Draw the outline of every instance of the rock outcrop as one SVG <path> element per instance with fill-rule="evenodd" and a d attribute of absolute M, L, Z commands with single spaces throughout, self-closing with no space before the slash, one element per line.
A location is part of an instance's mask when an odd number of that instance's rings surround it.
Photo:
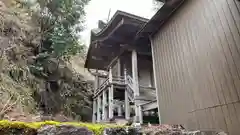
<path fill-rule="evenodd" d="M 105 135 L 227 135 L 226 133 L 222 131 L 206 130 L 205 131 L 201 130 L 193 131 L 189 131 L 179 128 L 175 128 L 171 126 L 168 126 L 168 128 L 161 128 L 161 126 L 158 127 L 160 128 L 154 128 L 148 127 L 151 129 L 143 129 L 139 131 L 139 130 L 132 128 L 125 128 L 127 129 L 119 128 L 109 128 L 105 129 L 104 134 Z M 166 126 L 165 124 L 164 126 Z"/>
<path fill-rule="evenodd" d="M 151 126 L 143 127 L 139 129 L 132 127 L 119 126 L 112 124 L 111 125 L 107 124 L 96 124 L 90 123 L 68 122 L 58 122 L 54 121 L 36 122 L 30 123 L 18 122 L 4 121 L 0 121 L 0 134 L 3 135 L 58 135 L 228 135 L 223 132 L 211 130 L 208 130 L 188 131 L 181 127 L 183 126 L 173 125 L 160 125 L 152 127 Z"/>
<path fill-rule="evenodd" d="M 59 126 L 47 125 L 49 126 L 45 126 L 41 128 L 37 131 L 37 135 L 93 135 L 93 132 L 88 130 L 87 128 L 81 127 L 76 127 L 69 125 L 63 125 Z"/>

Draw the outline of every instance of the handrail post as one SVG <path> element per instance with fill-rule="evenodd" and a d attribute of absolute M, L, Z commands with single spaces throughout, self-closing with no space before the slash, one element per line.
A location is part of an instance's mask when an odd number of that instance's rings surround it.
<path fill-rule="evenodd" d="M 110 66 L 109 71 L 109 81 L 111 84 L 113 79 L 112 72 L 112 68 Z"/>
<path fill-rule="evenodd" d="M 128 94 L 127 89 L 125 89 L 125 119 L 129 120 L 130 116 L 130 111 L 129 98 L 129 92 Z"/>
<path fill-rule="evenodd" d="M 109 119 L 113 118 L 113 103 L 114 97 L 113 93 L 114 95 L 112 80 L 113 80 L 112 75 L 112 69 L 110 66 L 109 71 L 109 82 L 110 84 L 108 92 L 109 92 L 108 97 L 109 95 L 108 100 L 109 98 L 108 102 L 109 108 L 108 107 L 109 111 Z"/>
<path fill-rule="evenodd" d="M 97 122 L 100 122 L 101 118 L 101 117 L 100 114 L 101 116 L 100 112 L 101 104 L 101 99 L 99 94 L 97 97 Z"/>
<path fill-rule="evenodd" d="M 106 106 L 105 108 L 106 104 L 106 92 L 107 91 L 103 90 L 102 104 L 102 119 L 104 122 L 107 118 L 106 113 L 106 108 L 105 110 Z"/>
<path fill-rule="evenodd" d="M 130 117 L 130 112 L 129 109 L 130 111 L 129 101 L 128 96 L 129 98 L 129 93 L 127 91 L 127 87 L 129 86 L 126 86 L 125 89 L 125 119 L 127 119 L 127 121 Z M 128 85 L 127 76 L 127 72 L 126 65 L 124 65 L 124 79 L 125 85 Z"/>
<path fill-rule="evenodd" d="M 93 111 L 92 122 L 95 123 L 96 123 L 96 119 L 97 107 L 97 103 L 95 98 L 93 101 Z"/>
<path fill-rule="evenodd" d="M 124 68 L 124 76 L 125 84 L 127 84 L 127 70 L 125 66 Z"/>

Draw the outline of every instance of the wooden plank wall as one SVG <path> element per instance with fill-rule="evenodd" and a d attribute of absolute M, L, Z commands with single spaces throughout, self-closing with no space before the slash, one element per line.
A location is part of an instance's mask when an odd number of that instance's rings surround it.
<path fill-rule="evenodd" d="M 229 135 L 240 135 L 240 104 L 239 100 L 240 96 L 240 3 L 236 0 L 187 0 L 184 4 L 158 32 L 153 39 L 152 46 L 158 93 L 158 99 L 162 123 L 175 124 L 182 124 L 191 129 L 221 129 L 229 133 Z"/>

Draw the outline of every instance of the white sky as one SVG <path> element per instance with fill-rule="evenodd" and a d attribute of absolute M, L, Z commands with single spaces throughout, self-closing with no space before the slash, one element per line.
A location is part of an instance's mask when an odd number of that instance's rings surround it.
<path fill-rule="evenodd" d="M 156 12 L 153 7 L 153 0 L 91 0 L 87 6 L 86 7 L 86 29 L 81 35 L 82 40 L 83 40 L 88 47 L 89 43 L 90 35 L 90 30 L 97 27 L 98 20 L 107 20 L 107 19 L 110 7 L 111 9 L 110 18 L 112 17 L 117 10 L 125 11 L 126 12 L 137 15 L 143 17 L 148 18 L 148 19 L 152 17 L 155 12 Z"/>

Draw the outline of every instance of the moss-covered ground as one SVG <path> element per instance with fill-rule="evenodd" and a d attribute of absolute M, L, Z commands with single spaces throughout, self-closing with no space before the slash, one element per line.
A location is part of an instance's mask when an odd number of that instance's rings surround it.
<path fill-rule="evenodd" d="M 13 132 L 10 130 L 14 130 L 15 133 L 17 131 L 15 130 L 21 131 L 22 134 L 23 132 L 27 135 L 32 135 L 32 133 L 38 129 L 39 129 L 44 126 L 49 125 L 53 125 L 57 126 L 62 125 L 70 125 L 78 127 L 84 127 L 91 131 L 96 135 L 102 135 L 105 128 L 109 128 L 120 127 L 119 125 L 109 124 L 95 124 L 91 123 L 73 122 L 61 122 L 51 121 L 37 122 L 33 122 L 29 123 L 23 122 L 14 121 L 14 122 L 6 120 L 2 120 L 1 122 L 0 120 L 0 134 L 2 134 L 8 132 Z"/>

